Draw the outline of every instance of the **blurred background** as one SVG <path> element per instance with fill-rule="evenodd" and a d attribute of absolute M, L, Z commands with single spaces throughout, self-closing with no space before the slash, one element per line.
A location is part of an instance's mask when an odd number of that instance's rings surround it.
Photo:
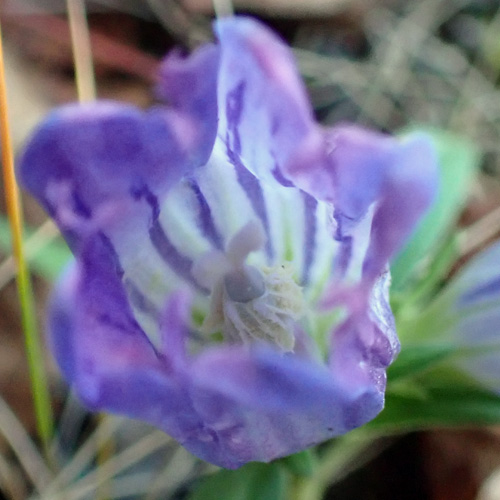
<path fill-rule="evenodd" d="M 446 129 L 474 145 L 480 154 L 480 173 L 472 183 L 458 223 L 461 227 L 485 220 L 483 244 L 498 238 L 500 229 L 500 0 L 233 0 L 234 11 L 257 16 L 280 33 L 293 47 L 319 120 L 326 125 L 348 120 L 391 132 L 415 125 Z M 380 500 L 402 499 L 447 500 L 500 500 L 500 428 L 469 428 L 460 430 L 436 430 L 385 440 L 372 449 L 371 460 L 351 464 L 350 474 L 342 474 L 326 498 Z M 106 0 L 86 2 L 98 98 L 123 100 L 145 107 L 156 101 L 152 91 L 160 58 L 174 46 L 188 51 L 212 37 L 213 3 L 209 0 Z M 4 38 L 10 121 L 15 149 L 19 150 L 30 131 L 52 107 L 77 99 L 72 46 L 65 0 L 0 0 L 0 13 Z M 0 396 L 0 434 L 16 436 L 18 447 L 27 446 L 22 436 L 35 436 L 35 426 L 9 239 L 3 195 L 0 199 Z M 42 210 L 26 196 L 23 200 L 27 225 L 27 250 L 32 265 L 40 325 L 51 284 L 69 256 Z M 164 479 L 150 498 L 186 498 L 187 485 L 204 467 L 166 439 L 151 450 L 145 444 L 144 459 L 132 467 L 137 481 L 149 484 L 148 467 Z M 92 419 L 69 394 L 51 363 L 50 381 L 57 419 L 62 426 L 58 454 L 69 459 L 94 429 Z M 13 453 L 8 439 L 0 438 L 0 498 L 36 498 L 24 458 Z M 152 433 L 150 429 L 118 419 L 112 422 L 116 448 L 123 450 Z M 125 483 L 120 491 L 101 498 L 133 498 Z M 77 479 L 93 466 L 90 457 L 72 477 Z M 36 463 L 28 465 L 40 481 L 44 473 Z M 73 498 L 95 498 L 88 490 Z"/>

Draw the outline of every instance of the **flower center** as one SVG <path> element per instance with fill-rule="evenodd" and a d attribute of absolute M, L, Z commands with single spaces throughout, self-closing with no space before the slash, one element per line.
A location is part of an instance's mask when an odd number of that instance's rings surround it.
<path fill-rule="evenodd" d="M 287 263 L 271 267 L 256 267 L 245 263 L 250 253 L 261 249 L 265 242 L 265 235 L 259 223 L 249 222 L 229 242 L 225 252 L 212 251 L 202 255 L 195 263 L 192 271 L 195 278 L 201 285 L 211 290 L 210 309 L 201 327 L 202 331 L 208 334 L 221 331 L 227 340 L 249 344 L 256 341 L 263 341 L 273 343 L 285 352 L 293 351 L 295 340 L 294 330 L 295 324 L 305 314 L 305 305 L 302 290 L 294 280 L 292 267 Z"/>

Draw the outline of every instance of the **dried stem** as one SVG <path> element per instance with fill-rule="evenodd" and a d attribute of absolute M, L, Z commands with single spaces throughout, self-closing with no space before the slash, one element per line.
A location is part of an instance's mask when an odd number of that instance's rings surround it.
<path fill-rule="evenodd" d="M 86 16 L 85 6 L 83 0 L 67 0 L 68 17 L 69 21 L 73 51 L 75 68 L 75 75 L 79 101 L 81 102 L 94 100 L 96 96 L 95 78 L 94 74 L 90 36 Z"/>

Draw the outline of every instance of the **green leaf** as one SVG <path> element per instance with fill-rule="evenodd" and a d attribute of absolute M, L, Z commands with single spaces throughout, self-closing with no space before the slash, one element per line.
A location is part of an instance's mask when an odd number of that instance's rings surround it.
<path fill-rule="evenodd" d="M 317 460 L 315 456 L 311 450 L 304 450 L 304 451 L 291 455 L 280 460 L 280 463 L 286 468 L 294 475 L 299 476 L 311 477 L 313 475 L 315 468 L 317 464 Z"/>
<path fill-rule="evenodd" d="M 235 471 L 221 470 L 201 480 L 194 491 L 189 495 L 188 500 L 286 500 L 287 482 L 288 476 L 284 468 L 277 463 L 266 464 L 258 463 L 250 463 Z"/>
<path fill-rule="evenodd" d="M 42 245 L 34 251 L 30 243 L 30 237 L 34 234 L 35 230 L 31 228 L 25 227 L 25 249 L 28 262 L 33 271 L 45 278 L 52 281 L 57 278 L 71 258 L 71 253 L 66 244 L 60 236 L 46 244 Z M 11 238 L 9 225 L 6 217 L 0 215 L 0 250 L 7 254 L 11 252 Z"/>
<path fill-rule="evenodd" d="M 396 385 L 396 391 L 388 390 L 386 394 L 385 408 L 373 421 L 368 423 L 364 428 L 383 434 L 397 433 L 436 427 L 447 427 L 471 425 L 492 425 L 500 423 L 500 395 L 481 386 L 469 375 L 446 362 L 412 379 L 408 379 L 408 383 L 413 383 L 416 390 L 406 392 L 397 390 L 398 381 Z"/>
<path fill-rule="evenodd" d="M 368 429 L 393 433 L 436 427 L 444 427 L 470 425 L 491 425 L 500 423 L 500 397 L 489 391 L 477 388 L 453 387 L 441 387 L 430 388 L 426 392 L 427 398 L 417 397 L 413 398 L 389 392 L 386 397 L 386 407 L 377 418 L 365 426 Z"/>
<path fill-rule="evenodd" d="M 420 310 L 422 305 L 428 303 L 428 299 L 432 297 L 439 289 L 452 267 L 457 262 L 460 253 L 459 240 L 459 234 L 454 234 L 446 240 L 444 244 L 434 253 L 432 258 L 426 268 L 426 272 L 416 284 L 412 288 L 410 293 L 400 293 L 399 298 L 400 302 L 397 307 L 413 308 L 418 307 Z M 397 291 L 393 298 L 398 298 Z"/>
<path fill-rule="evenodd" d="M 417 130 L 427 133 L 433 141 L 438 153 L 440 172 L 440 185 L 437 199 L 432 208 L 419 224 L 413 236 L 396 258 L 391 267 L 392 273 L 392 286 L 394 290 L 403 289 L 414 276 L 425 256 L 429 255 L 450 231 L 457 219 L 469 193 L 470 185 L 479 165 L 480 155 L 478 150 L 473 143 L 465 138 L 443 130 L 430 128 Z"/>
<path fill-rule="evenodd" d="M 389 384 L 386 389 L 386 397 L 388 394 L 400 397 L 414 399 L 427 400 L 428 394 L 424 387 L 416 381 L 410 378 L 408 379 L 403 378 Z"/>
<path fill-rule="evenodd" d="M 424 345 L 405 345 L 397 358 L 387 371 L 389 383 L 400 379 L 406 377 L 414 376 L 425 371 L 434 365 L 446 359 L 456 352 L 457 348 L 449 344 L 441 345 L 426 344 Z"/>

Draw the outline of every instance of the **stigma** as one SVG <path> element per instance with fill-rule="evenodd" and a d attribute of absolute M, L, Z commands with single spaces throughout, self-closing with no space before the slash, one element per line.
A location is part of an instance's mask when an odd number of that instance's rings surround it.
<path fill-rule="evenodd" d="M 257 342 L 264 342 L 273 344 L 284 352 L 291 352 L 294 348 L 296 323 L 305 315 L 305 305 L 302 289 L 293 278 L 293 267 L 287 262 L 271 267 L 263 266 L 257 267 L 246 263 L 248 255 L 263 248 L 265 241 L 264 231 L 259 223 L 252 221 L 241 228 L 231 239 L 227 245 L 225 252 L 211 251 L 204 254 L 196 260 L 191 273 L 201 286 L 210 289 L 210 306 L 201 328 L 202 332 L 206 334 L 221 332 L 227 341 L 250 345 Z"/>

